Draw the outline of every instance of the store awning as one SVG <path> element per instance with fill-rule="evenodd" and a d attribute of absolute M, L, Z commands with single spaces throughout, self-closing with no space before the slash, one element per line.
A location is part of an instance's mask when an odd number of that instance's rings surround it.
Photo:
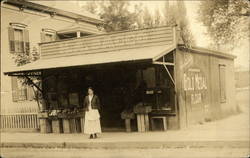
<path fill-rule="evenodd" d="M 151 62 L 155 61 L 164 55 L 170 52 L 176 48 L 174 45 L 163 45 L 159 46 L 155 46 L 132 49 L 120 50 L 112 51 L 97 53 L 84 54 L 80 55 L 72 56 L 61 57 L 57 58 L 41 59 L 32 63 L 23 66 L 12 68 L 6 71 L 4 71 L 4 74 L 9 75 L 24 73 L 29 72 L 38 72 L 42 70 L 44 70 L 60 68 L 75 67 L 91 65 L 104 64 L 111 63 L 130 62 L 143 61 L 147 61 Z"/>

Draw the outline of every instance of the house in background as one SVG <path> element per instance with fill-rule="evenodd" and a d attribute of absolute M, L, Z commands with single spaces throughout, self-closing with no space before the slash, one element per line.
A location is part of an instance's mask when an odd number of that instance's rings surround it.
<path fill-rule="evenodd" d="M 1 2 L 1 68 L 1 72 L 5 71 L 6 68 L 12 67 L 16 67 L 13 57 L 19 54 L 25 54 L 32 58 L 33 54 L 36 50 L 40 53 L 38 44 L 42 42 L 48 42 L 58 40 L 73 38 L 102 33 L 97 27 L 103 21 L 98 17 L 90 13 L 82 11 L 69 10 L 67 6 L 70 5 L 70 9 L 80 7 L 71 2 L 64 2 L 63 6 L 55 2 L 33 2 L 22 0 L 9 0 Z M 20 81 L 15 76 L 11 77 L 1 74 L 1 129 L 35 130 L 39 127 L 39 123 L 37 120 L 38 106 L 34 98 L 34 93 L 31 87 L 21 85 Z"/>
<path fill-rule="evenodd" d="M 249 88 L 249 69 L 245 67 L 239 67 L 241 66 L 235 68 L 235 76 L 236 84 L 236 88 Z"/>

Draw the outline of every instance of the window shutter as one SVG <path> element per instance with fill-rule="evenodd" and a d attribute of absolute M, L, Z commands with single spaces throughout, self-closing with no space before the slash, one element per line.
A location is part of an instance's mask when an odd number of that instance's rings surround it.
<path fill-rule="evenodd" d="M 27 99 L 31 101 L 32 100 L 34 99 L 34 92 L 32 87 L 31 86 L 27 86 Z"/>
<path fill-rule="evenodd" d="M 13 53 L 15 52 L 15 47 L 14 34 L 14 28 L 10 27 L 8 27 L 9 40 L 10 52 Z"/>
<path fill-rule="evenodd" d="M 29 31 L 26 29 L 23 30 L 24 36 L 24 42 L 23 40 L 24 44 L 24 50 L 26 55 L 29 55 L 30 53 L 30 49 L 29 36 Z"/>
<path fill-rule="evenodd" d="M 19 98 L 18 93 L 18 88 L 17 77 L 11 77 L 12 91 L 12 98 L 14 102 L 18 101 Z"/>
<path fill-rule="evenodd" d="M 45 42 L 45 33 L 43 32 L 40 33 L 41 38 L 41 42 Z"/>

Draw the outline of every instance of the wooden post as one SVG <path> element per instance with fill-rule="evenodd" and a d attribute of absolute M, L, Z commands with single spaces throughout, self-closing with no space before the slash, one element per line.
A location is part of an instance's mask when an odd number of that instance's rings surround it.
<path fill-rule="evenodd" d="M 53 119 L 52 122 L 52 132 L 55 133 L 61 133 L 60 126 L 60 120 L 58 119 Z"/>
<path fill-rule="evenodd" d="M 138 132 L 142 132 L 149 131 L 149 119 L 148 114 L 137 114 L 137 122 Z"/>
<path fill-rule="evenodd" d="M 27 115 L 27 128 L 31 128 L 30 119 L 30 115 Z"/>
<path fill-rule="evenodd" d="M 10 116 L 10 119 L 11 123 L 10 121 L 11 125 L 11 128 L 14 128 L 14 121 L 13 116 Z"/>
<path fill-rule="evenodd" d="M 163 123 L 164 131 L 168 130 L 167 129 L 167 118 L 165 116 L 163 119 Z"/>
<path fill-rule="evenodd" d="M 75 119 L 69 119 L 70 126 L 70 130 L 73 134 L 74 133 L 76 132 L 76 128 Z"/>
<path fill-rule="evenodd" d="M 141 123 L 141 131 L 144 132 L 145 132 L 145 119 L 144 114 L 142 114 L 140 115 Z"/>
<path fill-rule="evenodd" d="M 82 117 L 80 118 L 81 122 L 81 132 L 84 133 L 84 121 L 85 121 L 84 117 Z"/>
<path fill-rule="evenodd" d="M 145 114 L 145 130 L 148 131 L 149 131 L 149 119 L 148 114 Z"/>
<path fill-rule="evenodd" d="M 62 120 L 63 122 L 63 132 L 66 133 L 70 133 L 71 132 L 70 128 L 70 124 L 69 119 L 64 119 Z"/>
<path fill-rule="evenodd" d="M 79 133 L 81 132 L 81 122 L 80 118 L 75 118 L 76 126 L 76 132 Z"/>
<path fill-rule="evenodd" d="M 37 116 L 35 115 L 33 115 L 34 121 L 34 128 L 37 129 Z"/>
<path fill-rule="evenodd" d="M 48 119 L 41 118 L 40 120 L 39 118 L 40 124 L 40 132 L 43 133 L 51 133 L 51 126 Z"/>
<path fill-rule="evenodd" d="M 125 122 L 126 132 L 131 132 L 131 119 L 125 119 Z"/>
<path fill-rule="evenodd" d="M 77 38 L 80 38 L 81 36 L 81 32 L 79 31 L 77 31 Z"/>
<path fill-rule="evenodd" d="M 143 131 L 141 129 L 141 123 L 140 118 L 141 120 L 140 115 L 141 114 L 137 114 L 137 122 L 138 132 L 139 132 Z"/>
<path fill-rule="evenodd" d="M 19 115 L 16 115 L 17 128 L 20 128 L 20 119 Z"/>

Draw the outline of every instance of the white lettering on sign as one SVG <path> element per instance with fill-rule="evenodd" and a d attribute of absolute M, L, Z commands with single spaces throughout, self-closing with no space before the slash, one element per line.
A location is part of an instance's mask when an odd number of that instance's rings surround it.
<path fill-rule="evenodd" d="M 199 104 L 203 102 L 202 99 L 202 92 L 204 92 L 204 90 L 207 90 L 207 83 L 206 78 L 200 70 L 201 69 L 190 69 L 184 73 L 184 78 L 183 83 L 184 91 L 191 93 L 190 100 L 191 100 L 191 104 Z"/>
<path fill-rule="evenodd" d="M 202 97 L 201 93 L 193 93 L 195 94 L 191 94 L 191 103 L 193 104 L 197 104 L 202 103 Z"/>
<path fill-rule="evenodd" d="M 206 80 L 205 76 L 204 76 L 199 72 L 187 72 L 189 73 L 184 73 L 184 89 L 185 91 L 196 90 L 206 90 L 207 88 Z"/>

